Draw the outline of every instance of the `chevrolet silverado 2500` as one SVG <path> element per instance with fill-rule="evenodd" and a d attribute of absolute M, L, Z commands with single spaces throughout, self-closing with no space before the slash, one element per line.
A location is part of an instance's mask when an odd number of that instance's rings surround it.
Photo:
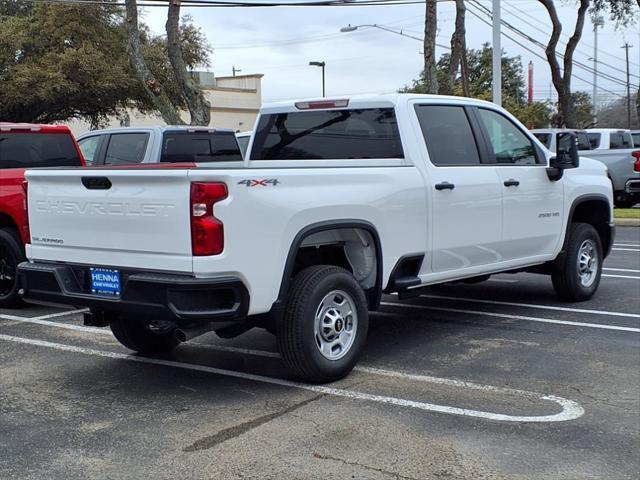
<path fill-rule="evenodd" d="M 578 158 L 574 135 L 561 132 L 557 154 L 551 154 L 509 113 L 490 103 L 457 97 L 393 95 L 288 102 L 263 106 L 242 167 L 220 162 L 168 168 L 79 170 L 52 169 L 27 172 L 31 241 L 27 248 L 28 261 L 20 265 L 25 300 L 88 307 L 87 324 L 110 326 L 117 339 L 128 348 L 143 353 L 168 352 L 181 342 L 210 330 L 228 338 L 260 325 L 275 333 L 286 365 L 299 377 L 315 383 L 342 378 L 353 368 L 365 345 L 369 311 L 378 309 L 382 293 L 415 294 L 420 287 L 452 281 L 481 279 L 495 273 L 525 271 L 549 274 L 558 296 L 575 302 L 590 298 L 598 287 L 603 261 L 613 242 L 611 183 L 601 162 Z"/>

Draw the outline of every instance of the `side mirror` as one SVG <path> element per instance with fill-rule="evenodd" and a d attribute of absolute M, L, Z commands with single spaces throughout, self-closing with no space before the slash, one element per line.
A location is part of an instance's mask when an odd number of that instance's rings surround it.
<path fill-rule="evenodd" d="M 579 166 L 578 139 L 575 133 L 567 132 L 556 133 L 556 156 L 551 158 L 550 163 L 550 167 L 554 168 L 563 169 L 576 168 Z"/>
<path fill-rule="evenodd" d="M 561 179 L 565 169 L 577 168 L 579 166 L 578 139 L 574 133 L 568 132 L 556 133 L 556 155 L 550 159 L 547 171 L 548 176 L 551 181 L 556 181 Z"/>

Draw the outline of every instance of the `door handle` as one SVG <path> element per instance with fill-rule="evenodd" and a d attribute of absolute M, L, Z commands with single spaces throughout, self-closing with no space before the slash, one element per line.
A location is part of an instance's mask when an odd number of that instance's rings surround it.
<path fill-rule="evenodd" d="M 442 182 L 435 185 L 435 189 L 439 191 L 444 190 L 453 190 L 455 187 L 455 185 L 445 181 L 446 182 Z"/>
<path fill-rule="evenodd" d="M 515 186 L 519 186 L 520 182 L 514 179 L 511 179 L 504 181 L 504 186 L 507 187 Z"/>
<path fill-rule="evenodd" d="M 81 181 L 85 188 L 92 190 L 107 190 L 111 188 L 112 184 L 110 180 L 106 177 L 82 177 Z"/>

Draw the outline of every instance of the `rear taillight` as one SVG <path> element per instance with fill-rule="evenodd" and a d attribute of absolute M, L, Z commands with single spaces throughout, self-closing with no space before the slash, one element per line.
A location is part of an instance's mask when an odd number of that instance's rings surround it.
<path fill-rule="evenodd" d="M 195 182 L 191 184 L 191 210 L 190 214 L 191 218 L 192 255 L 197 256 L 207 256 L 220 254 L 224 248 L 224 231 L 222 222 L 214 216 L 214 204 L 227 198 L 228 194 L 227 188 L 224 183 L 213 183 Z"/>
<path fill-rule="evenodd" d="M 630 153 L 636 159 L 634 163 L 634 171 L 639 172 L 640 172 L 640 150 Z"/>

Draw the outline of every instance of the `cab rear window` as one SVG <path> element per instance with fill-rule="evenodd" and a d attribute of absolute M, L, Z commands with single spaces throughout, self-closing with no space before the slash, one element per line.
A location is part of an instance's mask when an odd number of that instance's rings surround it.
<path fill-rule="evenodd" d="M 55 167 L 62 166 L 81 166 L 81 161 L 71 136 L 67 134 L 49 133 L 0 133 L 0 169 L 20 168 Z"/>
<path fill-rule="evenodd" d="M 257 128 L 250 157 L 251 160 L 293 160 L 298 159 L 323 160 L 346 159 L 392 159 L 404 158 L 395 112 L 393 108 L 374 108 L 368 109 L 305 111 L 262 115 Z"/>
<path fill-rule="evenodd" d="M 175 163 L 186 162 L 202 163 L 209 162 L 242 161 L 243 158 L 237 141 L 234 132 L 185 132 L 166 132 L 163 137 L 163 142 L 161 156 L 161 162 Z"/>

